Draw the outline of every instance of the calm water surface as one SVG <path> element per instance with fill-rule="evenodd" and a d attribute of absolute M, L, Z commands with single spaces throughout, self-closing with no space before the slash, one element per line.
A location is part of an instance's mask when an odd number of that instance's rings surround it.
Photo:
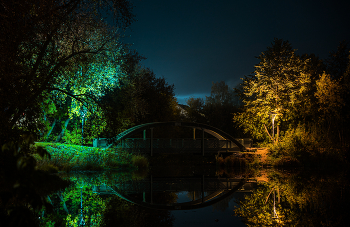
<path fill-rule="evenodd" d="M 48 222 L 52 218 L 78 226 L 83 223 L 87 226 L 240 226 L 346 226 L 347 221 L 349 198 L 349 188 L 348 173 L 344 171 L 325 172 L 315 171 L 300 171 L 256 170 L 247 172 L 237 171 L 199 171 L 191 171 L 186 174 L 182 171 L 160 171 L 141 173 L 119 173 L 113 172 L 93 173 L 73 173 L 67 176 L 74 184 L 62 191 L 52 194 L 50 198 L 57 214 L 56 216 L 49 216 L 42 218 Z"/>

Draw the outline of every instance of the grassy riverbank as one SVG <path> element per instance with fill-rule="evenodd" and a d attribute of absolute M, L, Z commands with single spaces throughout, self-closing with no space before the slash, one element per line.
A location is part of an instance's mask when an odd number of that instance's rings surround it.
<path fill-rule="evenodd" d="M 52 172 L 63 171 L 67 172 L 72 171 L 84 171 L 88 170 L 93 171 L 124 168 L 128 169 L 147 168 L 148 166 L 148 162 L 146 158 L 140 155 L 133 155 L 120 149 L 110 148 L 100 148 L 66 144 L 56 143 L 47 143 L 39 142 L 34 144 L 31 149 L 39 149 L 44 148 L 50 154 L 51 158 L 42 158 L 38 155 L 34 154 L 33 156 L 37 161 L 38 168 L 47 171 Z"/>
<path fill-rule="evenodd" d="M 326 136 L 316 130 L 310 129 L 305 129 L 305 127 L 299 126 L 297 128 L 288 130 L 275 144 L 271 143 L 267 145 L 269 150 L 268 155 L 273 166 L 300 166 L 308 168 L 336 168 L 348 165 L 349 145 L 347 142 L 333 142 L 337 141 Z"/>

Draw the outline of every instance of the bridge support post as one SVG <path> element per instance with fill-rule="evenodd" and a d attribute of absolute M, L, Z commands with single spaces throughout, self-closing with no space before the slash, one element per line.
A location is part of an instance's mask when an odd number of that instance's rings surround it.
<path fill-rule="evenodd" d="M 201 181 L 202 185 L 201 183 L 202 198 L 202 203 L 204 203 L 204 175 L 202 175 L 202 183 Z"/>
<path fill-rule="evenodd" d="M 150 137 L 150 152 L 152 157 L 153 155 L 153 128 L 150 128 L 151 132 L 149 133 L 151 134 Z"/>
<path fill-rule="evenodd" d="M 146 140 L 146 130 L 143 130 L 143 140 Z"/>
<path fill-rule="evenodd" d="M 153 178 L 151 174 L 150 179 L 150 203 L 153 204 Z"/>
<path fill-rule="evenodd" d="M 202 127 L 202 144 L 201 148 L 202 152 L 202 156 L 204 156 L 204 144 L 205 146 L 204 139 L 204 130 Z"/>

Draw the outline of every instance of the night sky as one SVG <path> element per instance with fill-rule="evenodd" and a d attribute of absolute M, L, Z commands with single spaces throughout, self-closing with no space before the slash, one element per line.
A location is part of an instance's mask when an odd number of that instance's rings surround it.
<path fill-rule="evenodd" d="M 330 51 L 334 51 L 342 40 L 350 41 L 350 1 L 312 1 L 308 0 L 298 1 L 258 1 L 214 0 L 132 0 L 137 21 L 132 24 L 131 28 L 127 31 L 125 41 L 133 44 L 132 48 L 148 59 L 141 61 L 143 65 L 153 70 L 157 77 L 164 77 L 168 83 L 175 85 L 175 93 L 179 103 L 185 104 L 185 99 L 191 96 L 204 98 L 210 94 L 212 82 L 225 81 L 231 88 L 241 82 L 240 78 L 253 73 L 254 65 L 258 63 L 257 57 L 272 44 L 274 37 L 289 41 L 298 54 L 316 54 L 322 59 L 326 58 Z"/>

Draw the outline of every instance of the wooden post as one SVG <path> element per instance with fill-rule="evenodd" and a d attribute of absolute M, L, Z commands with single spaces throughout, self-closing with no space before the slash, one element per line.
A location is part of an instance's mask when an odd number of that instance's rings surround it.
<path fill-rule="evenodd" d="M 194 127 L 193 130 L 193 140 L 195 140 L 196 139 L 195 134 L 196 129 Z"/>
<path fill-rule="evenodd" d="M 146 130 L 143 130 L 143 140 L 146 140 Z"/>

